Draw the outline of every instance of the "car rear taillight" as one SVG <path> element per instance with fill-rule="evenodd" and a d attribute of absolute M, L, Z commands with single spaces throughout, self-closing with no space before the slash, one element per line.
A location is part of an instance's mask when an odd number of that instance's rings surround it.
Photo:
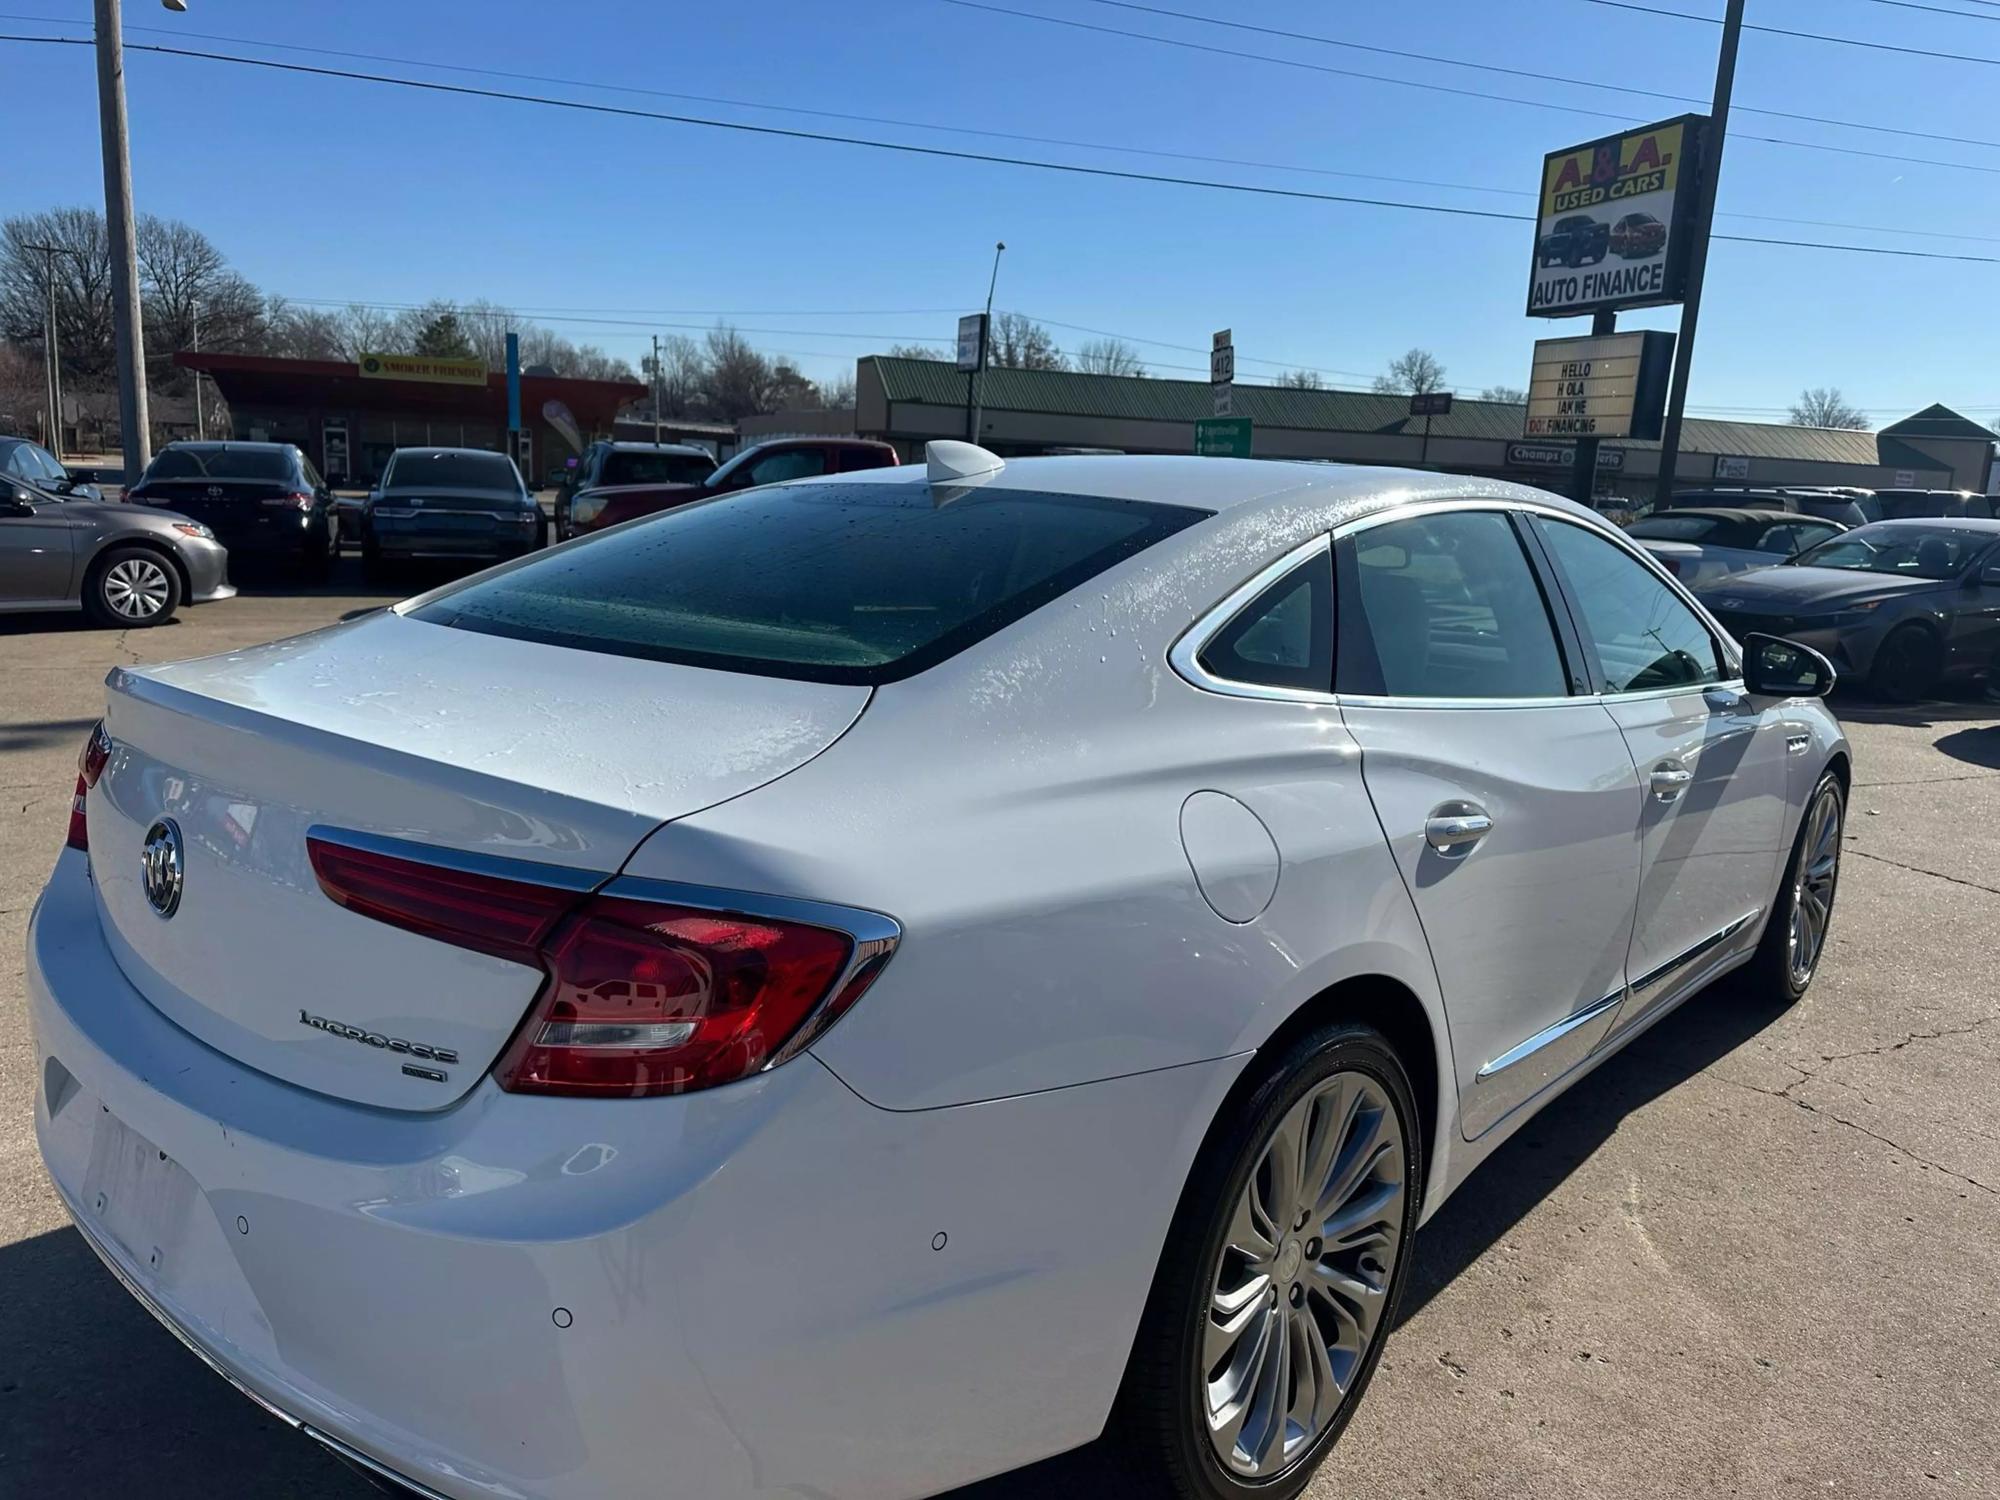
<path fill-rule="evenodd" d="M 78 757 L 78 775 L 71 808 L 66 841 L 67 847 L 83 850 L 89 849 L 86 814 L 86 793 L 97 784 L 109 758 L 112 746 L 103 724 L 100 720 L 93 728 Z"/>
<path fill-rule="evenodd" d="M 292 508 L 304 511 L 312 510 L 314 503 L 314 497 L 310 492 L 296 491 L 282 495 L 264 498 L 261 503 L 267 507 Z"/>
<path fill-rule="evenodd" d="M 600 893 L 435 864 L 308 836 L 309 856 L 324 892 L 347 909 L 434 939 L 540 967 L 548 978 L 495 1069 L 496 1081 L 512 1092 L 594 1097 L 645 1097 L 704 1089 L 744 1077 L 795 1055 L 857 1000 L 879 973 L 897 943 L 895 925 L 869 913 L 848 913 L 855 931 L 835 924 L 841 910 L 787 902 L 786 906 L 829 915 L 828 924 L 739 911 L 692 903 L 701 891 L 674 886 L 674 901 Z M 644 882 L 618 882 L 629 891 Z"/>
<path fill-rule="evenodd" d="M 565 923 L 546 949 L 551 979 L 497 1069 L 501 1086 L 516 1092 L 629 1096 L 681 1093 L 735 1080 L 765 1067 L 827 995 L 848 964 L 854 941 L 844 933 L 821 927 L 641 901 L 596 896 Z"/>

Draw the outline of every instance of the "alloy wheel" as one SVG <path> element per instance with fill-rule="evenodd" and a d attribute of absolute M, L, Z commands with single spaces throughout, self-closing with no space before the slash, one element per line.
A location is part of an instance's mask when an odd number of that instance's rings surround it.
<path fill-rule="evenodd" d="M 152 618 L 164 608 L 171 592 L 171 583 L 162 564 L 143 557 L 127 557 L 116 562 L 106 571 L 102 586 L 105 601 L 113 613 L 122 618 L 138 621 Z"/>
<path fill-rule="evenodd" d="M 1217 1457 L 1228 1472 L 1246 1480 L 1269 1480 L 1305 1457 L 1334 1420 L 1377 1336 L 1402 1247 L 1406 1149 L 1401 1122 L 1385 1088 L 1369 1075 L 1348 1071 L 1330 1075 L 1285 1113 L 1263 1145 L 1234 1209 L 1212 1275 L 1197 1375 L 1198 1407 Z"/>
<path fill-rule="evenodd" d="M 1831 784 L 1822 788 L 1809 811 L 1793 883 L 1788 953 L 1790 976 L 1795 986 L 1802 988 L 1811 977 L 1824 946 L 1839 874 L 1842 811 L 1838 791 Z"/>

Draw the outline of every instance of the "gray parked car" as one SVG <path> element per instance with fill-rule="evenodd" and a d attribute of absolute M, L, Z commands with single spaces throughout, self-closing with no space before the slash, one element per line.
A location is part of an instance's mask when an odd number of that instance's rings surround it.
<path fill-rule="evenodd" d="M 60 495 L 7 473 L 0 476 L 0 612 L 82 611 L 96 624 L 128 627 L 156 625 L 172 617 L 181 602 L 207 602 L 235 595 L 227 580 L 227 552 L 207 526 L 176 513 L 145 506 Z"/>
<path fill-rule="evenodd" d="M 78 477 L 44 447 L 26 438 L 0 436 L 0 480 L 10 479 L 66 497 L 93 500 L 103 498 L 93 479 Z"/>
<path fill-rule="evenodd" d="M 387 564 L 402 559 L 466 559 L 495 562 L 516 557 L 544 545 L 546 522 L 538 503 L 528 491 L 514 462 L 505 455 L 484 450 L 453 448 L 404 448 L 392 454 L 378 487 L 368 497 L 362 519 L 363 562 L 371 578 L 380 578 Z"/>
<path fill-rule="evenodd" d="M 1933 520 L 1886 520 L 1859 527 L 1800 555 L 1789 564 L 1732 576 L 1698 592 L 1705 605 L 1740 640 L 1749 632 L 1774 634 L 1812 646 L 1830 658 L 1839 670 L 1864 679 L 1874 694 L 1903 702 L 1923 696 L 1944 682 L 2000 672 L 2000 520 L 1962 517 Z"/>

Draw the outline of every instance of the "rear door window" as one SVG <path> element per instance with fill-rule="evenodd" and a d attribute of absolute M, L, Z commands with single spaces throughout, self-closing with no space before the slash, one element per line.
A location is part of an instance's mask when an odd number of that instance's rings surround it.
<path fill-rule="evenodd" d="M 793 479 L 818 476 L 827 472 L 827 454 L 822 449 L 808 448 L 781 451 L 755 460 L 749 467 L 749 483 L 753 485 L 771 484 Z"/>
<path fill-rule="evenodd" d="M 412 617 L 439 625 L 593 651 L 817 681 L 870 684 L 897 680 L 936 664 L 1210 513 L 1189 507 L 985 487 L 954 497 L 923 482 L 862 482 L 757 490 L 690 506 L 486 578 L 471 580 L 411 611 Z"/>
<path fill-rule="evenodd" d="M 1510 517 L 1501 511 L 1466 511 L 1413 517 L 1364 529 L 1344 540 L 1339 602 L 1339 692 L 1370 696 L 1435 699 L 1545 698 L 1567 696 L 1569 685 L 1547 601 Z"/>

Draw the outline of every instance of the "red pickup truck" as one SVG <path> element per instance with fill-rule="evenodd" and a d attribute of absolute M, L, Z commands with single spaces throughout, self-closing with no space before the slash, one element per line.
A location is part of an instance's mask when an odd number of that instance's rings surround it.
<path fill-rule="evenodd" d="M 825 437 L 775 439 L 746 448 L 699 483 L 612 485 L 580 490 L 572 497 L 561 533 L 563 540 L 705 498 L 778 481 L 897 465 L 901 461 L 890 443 L 872 439 Z"/>

